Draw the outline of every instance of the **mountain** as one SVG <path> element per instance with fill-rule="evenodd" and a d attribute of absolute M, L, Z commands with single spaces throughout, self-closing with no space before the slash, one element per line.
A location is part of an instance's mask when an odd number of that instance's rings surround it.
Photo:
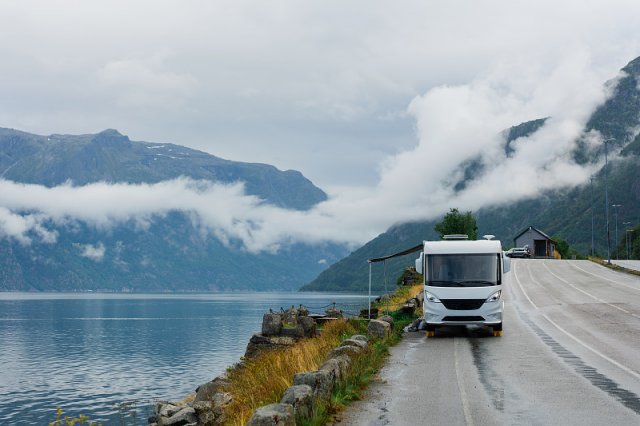
<path fill-rule="evenodd" d="M 59 185 L 71 179 L 76 186 L 100 181 L 134 183 L 154 183 L 182 176 L 225 183 L 244 181 L 247 194 L 259 196 L 275 206 L 305 210 L 326 199 L 326 194 L 314 185 L 299 172 L 293 170 L 281 171 L 271 165 L 230 161 L 199 151 L 176 145 L 132 141 L 127 137 L 112 129 L 89 135 L 57 135 L 41 136 L 15 130 L 0 128 L 0 177 L 17 182 L 41 184 L 50 187 Z"/>
<path fill-rule="evenodd" d="M 477 210 L 478 235 L 493 234 L 507 247 L 513 246 L 513 237 L 528 226 L 533 226 L 550 235 L 565 239 L 573 249 L 586 255 L 591 251 L 592 209 L 593 205 L 596 254 L 606 257 L 605 184 L 605 172 L 603 167 L 593 178 L 593 189 L 590 184 L 573 188 L 551 191 L 540 197 L 522 200 L 511 204 Z M 609 207 L 609 216 L 612 254 L 618 244 L 624 254 L 625 229 L 624 222 L 631 222 L 632 226 L 640 223 L 640 102 L 640 58 L 636 58 L 623 68 L 621 77 L 607 84 L 614 85 L 612 96 L 594 111 L 586 125 L 585 133 L 595 129 L 609 140 L 608 191 L 609 204 L 620 204 L 618 215 L 618 242 L 615 235 L 616 219 L 613 208 Z M 383 256 L 417 245 L 423 240 L 438 238 L 433 228 L 439 220 L 434 220 L 396 225 L 322 272 L 318 277 L 303 287 L 302 291 L 365 291 L 368 287 L 368 258 Z M 479 157 L 460 165 L 456 175 L 463 177 L 453 186 L 456 191 L 462 191 L 469 182 L 480 176 L 491 167 Z M 546 117 L 514 126 L 503 133 L 505 153 L 509 156 L 511 143 L 517 139 L 534 133 L 545 123 Z M 387 284 L 395 285 L 394 281 L 404 268 L 414 264 L 415 254 L 389 260 L 386 266 Z M 592 162 L 602 158 L 602 148 L 590 148 L 582 139 L 573 155 L 579 163 Z M 372 288 L 384 292 L 384 270 L 380 264 L 373 265 Z"/>
<path fill-rule="evenodd" d="M 223 242 L 210 235 L 204 235 L 187 214 L 174 212 L 150 221 L 148 229 L 141 229 L 140 224 L 130 221 L 108 230 L 95 228 L 79 222 L 62 224 L 49 222 L 45 226 L 58 234 L 54 244 L 33 240 L 29 245 L 0 235 L 0 290 L 25 291 L 209 291 L 232 290 L 294 290 L 317 275 L 324 268 L 346 254 L 345 248 L 335 244 L 306 245 L 296 244 L 283 248 L 277 254 L 248 252 L 236 241 Z M 289 209 L 305 210 L 326 199 L 326 194 L 297 171 L 281 171 L 270 165 L 230 161 L 178 145 L 132 141 L 115 130 L 106 130 L 97 134 L 40 136 L 11 129 L 0 129 L 0 177 L 17 182 L 38 184 L 51 187 L 70 181 L 77 186 L 99 181 L 115 183 L 153 183 L 182 176 L 224 183 L 243 181 L 248 194 L 254 195 L 273 205 Z"/>

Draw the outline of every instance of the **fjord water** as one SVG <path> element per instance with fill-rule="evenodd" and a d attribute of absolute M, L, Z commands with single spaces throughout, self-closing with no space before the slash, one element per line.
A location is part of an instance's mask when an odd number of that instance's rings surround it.
<path fill-rule="evenodd" d="M 69 415 L 85 414 L 106 424 L 136 424 L 145 424 L 154 401 L 162 399 L 179 399 L 194 391 L 197 385 L 210 380 L 241 359 L 251 335 L 260 331 L 262 315 L 270 309 L 276 310 L 302 304 L 317 312 L 334 301 L 346 311 L 355 311 L 367 303 L 366 296 L 293 293 L 241 293 L 158 295 L 128 294 L 48 294 L 0 293 L 0 424 L 47 424 L 55 419 L 55 408 L 60 407 Z"/>

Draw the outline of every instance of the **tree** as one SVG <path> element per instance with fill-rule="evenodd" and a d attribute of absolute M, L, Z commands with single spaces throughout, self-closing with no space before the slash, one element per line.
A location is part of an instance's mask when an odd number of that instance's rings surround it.
<path fill-rule="evenodd" d="M 556 242 L 556 248 L 562 259 L 568 259 L 570 256 L 570 249 L 569 245 L 566 241 L 561 238 L 557 236 L 555 236 L 551 238 Z"/>
<path fill-rule="evenodd" d="M 469 239 L 473 240 L 477 239 L 477 231 L 478 229 L 475 217 L 470 210 L 463 214 L 456 208 L 451 208 L 449 212 L 444 216 L 442 221 L 438 223 L 434 226 L 435 231 L 439 233 L 441 238 L 449 234 L 464 234 L 468 235 Z"/>

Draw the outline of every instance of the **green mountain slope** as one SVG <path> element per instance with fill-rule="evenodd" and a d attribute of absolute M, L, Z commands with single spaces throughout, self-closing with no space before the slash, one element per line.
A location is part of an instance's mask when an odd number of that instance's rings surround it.
<path fill-rule="evenodd" d="M 54 244 L 33 237 L 30 245 L 0 235 L 0 290 L 29 291 L 69 291 L 92 290 L 121 291 L 208 291 L 231 290 L 295 290 L 345 254 L 347 249 L 338 244 L 293 244 L 274 254 L 266 253 L 254 254 L 247 252 L 236 240 L 223 244 L 212 235 L 205 235 L 188 215 L 176 212 L 152 220 L 148 229 L 141 229 L 138 223 L 126 223 L 111 229 L 97 229 L 78 222 L 45 224 L 58 235 Z M 326 194 L 297 171 L 281 171 L 270 165 L 235 162 L 176 145 L 135 142 L 112 129 L 93 135 L 60 135 L 40 136 L 9 129 L 0 129 L 0 177 L 12 181 L 45 185 L 51 187 L 71 180 L 76 186 L 98 181 L 138 183 L 151 183 L 183 176 L 225 183 L 243 181 L 249 194 L 258 196 L 270 204 L 291 209 L 305 210 L 326 199 Z"/>
<path fill-rule="evenodd" d="M 0 177 L 17 182 L 42 184 L 51 187 L 71 180 L 76 186 L 98 181 L 137 183 L 153 183 L 183 176 L 225 183 L 245 181 L 247 194 L 259 196 L 274 205 L 295 209 L 307 209 L 327 198 L 325 193 L 315 186 L 298 171 L 281 171 L 271 165 L 239 162 L 222 159 L 203 152 L 172 144 L 162 144 L 132 141 L 115 130 L 106 130 L 97 134 L 81 135 L 59 135 L 41 136 L 15 130 L 0 128 Z"/>

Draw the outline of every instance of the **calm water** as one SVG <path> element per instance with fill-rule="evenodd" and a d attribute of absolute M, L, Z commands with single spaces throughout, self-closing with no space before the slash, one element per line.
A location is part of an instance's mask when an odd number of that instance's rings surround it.
<path fill-rule="evenodd" d="M 344 309 L 354 311 L 368 302 L 365 296 L 285 293 L 235 293 L 187 295 L 40 294 L 0 293 L 0 424 L 46 424 L 55 418 L 55 408 L 60 407 L 69 415 L 89 414 L 91 418 L 109 424 L 121 424 L 123 416 L 128 424 L 145 424 L 150 405 L 157 399 L 179 399 L 194 391 L 198 384 L 211 380 L 237 361 L 243 355 L 250 336 L 260 330 L 262 315 L 270 308 L 277 310 L 302 303 L 315 312 L 334 301 Z"/>

